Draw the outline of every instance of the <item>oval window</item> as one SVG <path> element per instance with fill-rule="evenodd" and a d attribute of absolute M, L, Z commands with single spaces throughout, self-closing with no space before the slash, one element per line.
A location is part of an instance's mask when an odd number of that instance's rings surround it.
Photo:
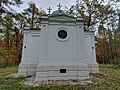
<path fill-rule="evenodd" d="M 58 31 L 58 37 L 61 39 L 65 39 L 67 36 L 67 32 L 65 30 L 62 30 Z"/>

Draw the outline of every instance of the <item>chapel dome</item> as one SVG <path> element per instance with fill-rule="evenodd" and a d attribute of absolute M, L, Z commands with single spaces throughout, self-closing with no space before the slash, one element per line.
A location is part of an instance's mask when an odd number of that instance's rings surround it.
<path fill-rule="evenodd" d="M 57 10 L 55 11 L 51 14 L 48 16 L 62 16 L 60 15 L 68 16 L 72 16 L 72 17 L 74 16 L 62 10 Z"/>

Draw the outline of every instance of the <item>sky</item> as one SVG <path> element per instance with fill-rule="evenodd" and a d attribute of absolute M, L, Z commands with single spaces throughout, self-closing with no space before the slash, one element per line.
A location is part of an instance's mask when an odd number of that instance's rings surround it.
<path fill-rule="evenodd" d="M 69 7 L 77 2 L 75 1 L 77 0 L 23 0 L 24 2 L 24 4 L 19 7 L 21 8 L 13 8 L 18 12 L 24 11 L 22 10 L 25 9 L 28 7 L 28 3 L 31 1 L 36 4 L 36 5 L 39 9 L 43 9 L 43 10 L 47 11 L 47 8 L 50 7 L 52 8 L 52 11 L 59 9 L 58 8 L 57 6 L 60 2 L 62 6 L 62 10 L 63 8 L 64 10 L 65 6 Z"/>

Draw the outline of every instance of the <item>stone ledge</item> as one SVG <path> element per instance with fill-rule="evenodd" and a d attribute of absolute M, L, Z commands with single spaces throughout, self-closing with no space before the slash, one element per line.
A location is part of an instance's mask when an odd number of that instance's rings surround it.
<path fill-rule="evenodd" d="M 36 77 L 39 78 L 47 78 L 48 74 L 48 72 L 36 72 Z"/>
<path fill-rule="evenodd" d="M 36 72 L 49 71 L 59 71 L 61 69 L 66 69 L 68 71 L 88 71 L 89 69 L 88 70 L 88 65 L 83 63 L 83 66 L 82 64 L 74 65 L 70 64 L 72 65 L 64 65 L 66 64 L 62 65 L 63 64 L 59 65 L 55 65 L 57 64 L 51 65 L 53 64 L 49 65 L 51 64 L 39 64 L 36 69 Z"/>
<path fill-rule="evenodd" d="M 67 77 L 63 76 L 65 77 L 50 77 L 44 78 L 46 77 L 41 78 L 39 77 L 35 78 L 35 81 L 43 81 L 56 80 L 54 81 L 59 80 L 74 80 L 78 81 L 89 80 L 91 78 L 88 76 L 84 77 L 86 76 L 80 77 L 75 76 Z"/>
<path fill-rule="evenodd" d="M 76 76 L 72 77 L 67 77 L 63 76 L 65 77 L 48 77 L 48 80 L 77 80 L 77 77 Z"/>

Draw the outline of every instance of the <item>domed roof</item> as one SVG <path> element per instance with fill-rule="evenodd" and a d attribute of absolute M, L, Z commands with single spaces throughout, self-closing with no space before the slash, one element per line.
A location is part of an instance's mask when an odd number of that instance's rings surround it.
<path fill-rule="evenodd" d="M 68 16 L 72 16 L 72 17 L 74 16 L 62 10 L 57 10 L 55 11 L 51 14 L 48 16 L 62 16 L 60 15 Z"/>

